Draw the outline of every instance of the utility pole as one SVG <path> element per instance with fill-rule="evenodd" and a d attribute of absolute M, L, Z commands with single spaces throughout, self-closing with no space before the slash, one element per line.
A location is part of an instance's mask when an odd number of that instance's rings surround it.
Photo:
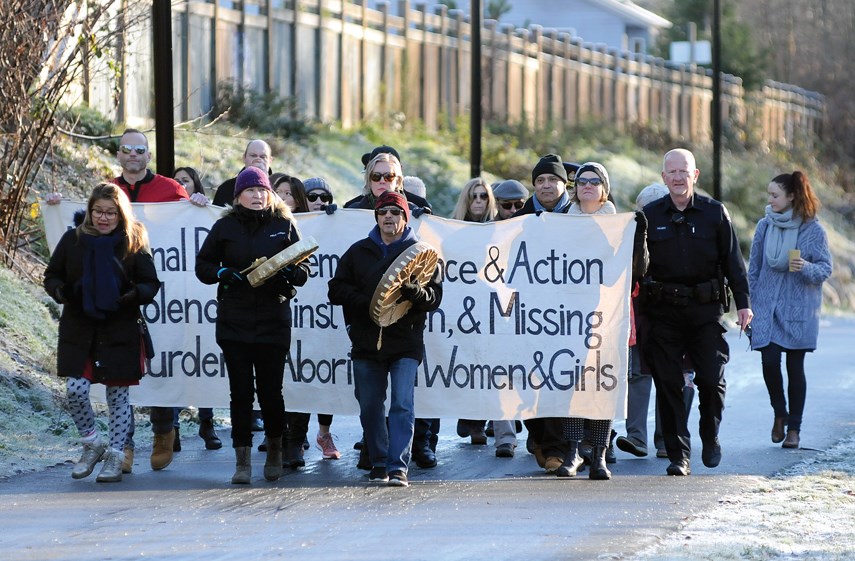
<path fill-rule="evenodd" d="M 172 52 L 172 37 L 171 0 L 154 0 L 152 7 L 153 58 L 154 68 L 155 128 L 155 143 L 157 151 L 157 173 L 171 178 L 175 168 L 174 145 L 173 73 Z"/>
<path fill-rule="evenodd" d="M 721 11 L 720 0 L 714 0 L 713 5 L 712 44 L 712 71 L 713 77 L 712 98 L 712 112 L 711 117 L 713 148 L 713 187 L 714 199 L 722 201 L 721 172 L 722 113 L 721 108 L 721 40 L 720 17 Z"/>
<path fill-rule="evenodd" d="M 470 128 L 470 178 L 480 177 L 481 172 L 481 163 L 482 109 L 481 105 L 482 91 L 481 60 L 481 35 L 482 13 L 480 0 L 471 0 L 471 14 L 470 18 L 471 38 L 471 110 L 470 117 L 471 121 Z"/>

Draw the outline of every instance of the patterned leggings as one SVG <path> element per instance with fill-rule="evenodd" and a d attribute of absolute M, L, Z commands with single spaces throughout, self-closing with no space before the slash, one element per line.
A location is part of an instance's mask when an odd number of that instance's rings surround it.
<path fill-rule="evenodd" d="M 562 419 L 562 423 L 563 435 L 566 440 L 573 441 L 580 441 L 587 436 L 590 438 L 592 445 L 606 447 L 608 446 L 611 434 L 612 420 L 593 420 L 574 417 Z"/>
<path fill-rule="evenodd" d="M 106 395 L 109 412 L 110 449 L 122 450 L 131 424 L 131 407 L 129 401 L 129 387 L 125 386 L 106 387 Z M 67 402 L 69 411 L 81 437 L 84 438 L 91 435 L 96 431 L 95 416 L 89 397 L 91 383 L 86 378 L 67 378 Z"/>

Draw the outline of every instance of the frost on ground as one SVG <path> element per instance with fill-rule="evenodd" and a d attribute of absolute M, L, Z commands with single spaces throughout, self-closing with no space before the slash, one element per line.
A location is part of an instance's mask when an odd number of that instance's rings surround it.
<path fill-rule="evenodd" d="M 678 531 L 656 546 L 639 554 L 636 558 L 676 561 L 717 560 L 781 561 L 785 560 L 846 561 L 855 559 L 855 436 L 851 436 L 828 450 L 787 470 L 773 478 L 756 478 L 752 489 L 739 495 L 722 498 L 717 508 L 694 518 Z"/>

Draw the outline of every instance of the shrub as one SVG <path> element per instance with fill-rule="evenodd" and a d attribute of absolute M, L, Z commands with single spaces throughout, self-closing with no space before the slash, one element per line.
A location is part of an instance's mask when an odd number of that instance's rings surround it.
<path fill-rule="evenodd" d="M 317 132 L 316 125 L 309 120 L 301 116 L 296 98 L 290 97 L 282 97 L 273 92 L 258 92 L 230 81 L 225 81 L 218 84 L 214 113 L 220 115 L 225 113 L 229 121 L 241 127 L 252 129 L 259 133 L 269 134 L 299 141 L 311 141 Z"/>

